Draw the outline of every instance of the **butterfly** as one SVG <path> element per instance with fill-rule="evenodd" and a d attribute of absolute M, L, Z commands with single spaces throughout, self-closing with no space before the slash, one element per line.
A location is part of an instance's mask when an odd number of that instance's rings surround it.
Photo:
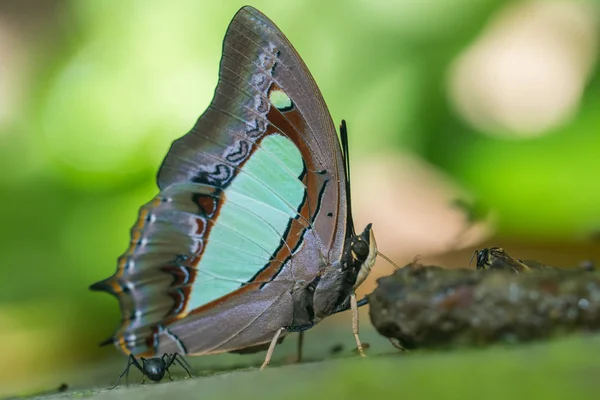
<path fill-rule="evenodd" d="M 358 234 L 354 228 L 351 209 L 347 129 L 344 120 L 340 126 L 341 146 L 329 111 L 314 79 L 293 46 L 275 24 L 256 9 L 246 5 L 235 14 L 225 34 L 218 82 L 212 101 L 190 132 L 173 142 L 159 170 L 157 178 L 159 193 L 140 209 L 138 218 L 132 229 L 129 249 L 119 258 L 116 272 L 108 278 L 92 285 L 89 289 L 109 292 L 118 298 L 122 314 L 122 324 L 108 341 L 129 356 L 152 357 L 162 354 L 201 355 L 269 348 L 263 367 L 269 363 L 275 345 L 289 332 L 303 332 L 333 313 L 353 309 L 353 334 L 362 353 L 358 330 L 358 307 L 367 303 L 366 299 L 357 302 L 355 290 L 366 278 L 375 262 L 377 247 L 371 224 Z"/>

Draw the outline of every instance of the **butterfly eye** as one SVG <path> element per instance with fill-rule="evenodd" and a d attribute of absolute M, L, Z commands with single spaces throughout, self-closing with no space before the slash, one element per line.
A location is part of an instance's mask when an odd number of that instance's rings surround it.
<path fill-rule="evenodd" d="M 359 240 L 352 244 L 352 251 L 356 257 L 357 258 L 362 261 L 366 260 L 369 254 L 369 245 L 363 240 Z"/>

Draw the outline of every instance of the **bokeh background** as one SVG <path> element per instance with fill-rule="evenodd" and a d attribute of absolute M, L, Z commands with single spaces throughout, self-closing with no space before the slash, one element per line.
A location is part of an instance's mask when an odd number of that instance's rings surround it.
<path fill-rule="evenodd" d="M 319 84 L 336 123 L 345 118 L 349 125 L 354 208 L 359 227 L 373 221 L 380 250 L 402 266 L 417 256 L 450 267 L 467 267 L 474 246 L 502 245 L 512 255 L 568 268 L 586 260 L 600 262 L 600 77 L 598 66 L 600 6 L 594 1 L 408 0 L 297 1 L 289 2 L 262 0 L 251 3 L 275 21 L 301 54 Z M 243 2 L 180 0 L 0 0 L 0 292 L 0 395 L 77 382 L 80 373 L 112 360 L 124 361 L 114 348 L 96 346 L 113 332 L 120 318 L 116 301 L 107 295 L 88 292 L 88 285 L 115 272 L 117 258 L 126 248 L 139 206 L 156 194 L 155 174 L 171 142 L 185 133 L 209 103 L 216 83 L 222 40 L 228 22 Z M 393 268 L 380 261 L 361 292 L 369 293 L 378 276 L 389 274 Z"/>

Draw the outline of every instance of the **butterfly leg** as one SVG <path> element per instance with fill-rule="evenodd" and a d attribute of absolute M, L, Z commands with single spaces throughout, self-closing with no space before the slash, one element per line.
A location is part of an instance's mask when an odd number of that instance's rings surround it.
<path fill-rule="evenodd" d="M 300 331 L 299 334 L 298 338 L 297 351 L 297 358 L 296 362 L 299 363 L 302 361 L 302 355 L 304 336 L 304 331 Z"/>
<path fill-rule="evenodd" d="M 359 337 L 359 331 L 358 310 L 358 306 L 355 293 L 352 293 L 350 297 L 350 303 L 352 314 L 352 329 L 356 342 L 358 351 L 361 357 L 366 357 L 362 344 Z"/>
<path fill-rule="evenodd" d="M 348 300 L 343 303 L 337 308 L 333 311 L 331 315 L 345 311 L 350 309 L 351 307 L 350 301 Z M 367 304 L 368 304 L 368 299 L 366 296 L 359 300 L 357 302 L 357 307 L 361 307 Z"/>
<path fill-rule="evenodd" d="M 295 326 L 286 327 L 285 329 L 289 332 L 299 332 L 298 342 L 297 349 L 297 358 L 296 362 L 302 362 L 302 356 L 304 337 L 304 331 L 305 331 L 313 327 L 315 325 L 314 321 L 306 324 Z"/>
<path fill-rule="evenodd" d="M 270 344 L 264 361 L 259 370 L 263 370 L 269 365 L 274 349 L 281 334 L 287 328 L 281 327 L 283 328 L 278 329 L 275 334 Z"/>

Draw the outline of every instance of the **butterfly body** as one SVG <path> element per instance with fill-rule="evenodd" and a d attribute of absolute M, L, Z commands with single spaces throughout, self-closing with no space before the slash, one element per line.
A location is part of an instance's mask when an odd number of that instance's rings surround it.
<path fill-rule="evenodd" d="M 234 16 L 225 36 L 218 84 L 212 102 L 190 132 L 173 143 L 158 173 L 159 194 L 140 209 L 137 221 L 132 229 L 130 247 L 120 258 L 114 275 L 93 285 L 91 289 L 108 291 L 119 298 L 123 319 L 121 326 L 111 340 L 126 354 L 149 356 L 166 353 L 201 355 L 242 350 L 266 344 L 289 332 L 307 329 L 329 315 L 349 307 L 354 288 L 363 280 L 373 264 L 377 250 L 370 224 L 359 236 L 354 231 L 350 209 L 347 154 L 343 154 L 329 112 L 314 80 L 293 47 L 277 27 L 265 15 L 250 7 L 244 7 Z"/>

